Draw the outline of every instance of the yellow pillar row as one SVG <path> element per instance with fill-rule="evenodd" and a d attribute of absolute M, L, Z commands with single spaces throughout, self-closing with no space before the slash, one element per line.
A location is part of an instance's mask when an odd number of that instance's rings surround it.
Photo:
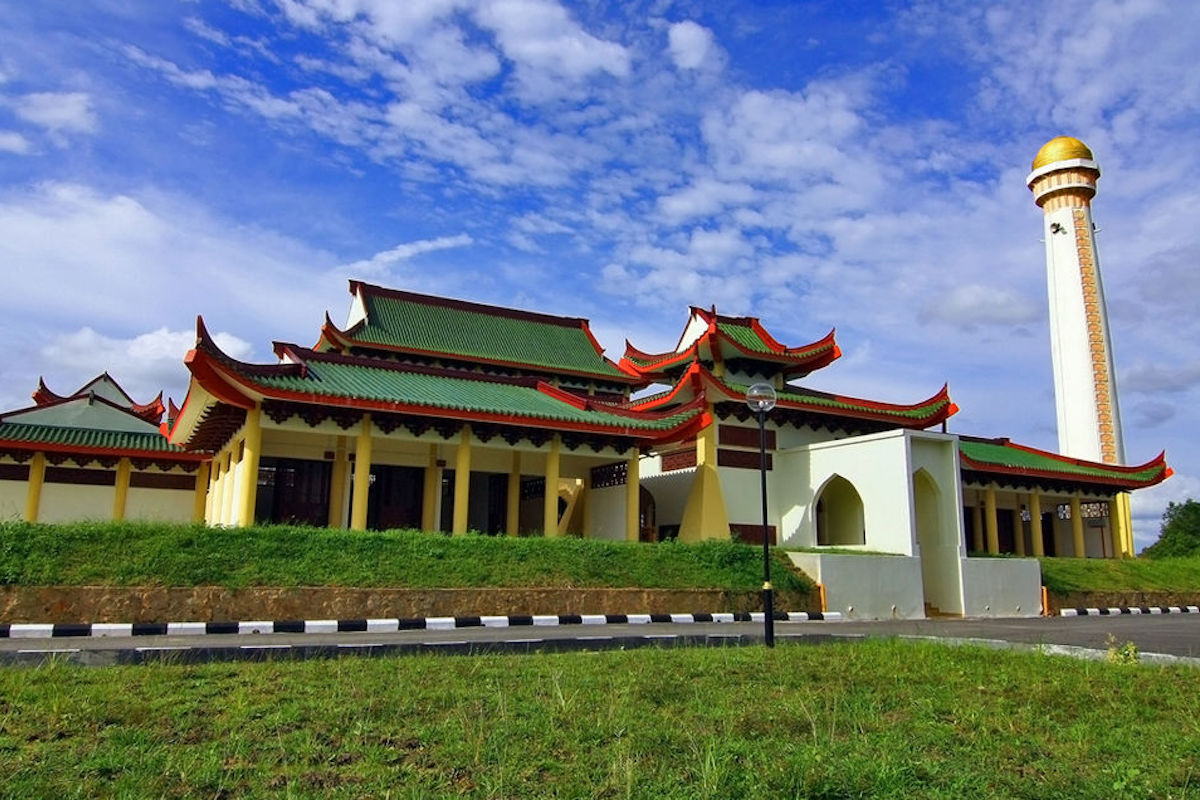
<path fill-rule="evenodd" d="M 422 520 L 421 524 L 422 530 L 429 532 L 435 531 L 441 478 L 441 469 L 438 465 L 438 446 L 434 444 L 429 444 L 428 456 L 423 478 Z"/>
<path fill-rule="evenodd" d="M 1020 497 L 1018 494 L 1017 506 L 1012 513 L 1012 522 L 1014 534 L 1014 550 L 1016 555 L 1021 556 L 1026 556 L 1024 537 L 1024 530 L 1021 509 Z"/>
<path fill-rule="evenodd" d="M 971 508 L 972 514 L 972 543 L 974 552 L 983 552 L 985 548 L 983 525 L 983 509 L 978 504 L 978 498 L 975 503 Z"/>
<path fill-rule="evenodd" d="M 519 536 L 520 514 L 521 467 L 521 451 L 514 450 L 512 454 L 512 466 L 509 474 L 506 497 L 506 535 L 511 536 Z"/>
<path fill-rule="evenodd" d="M 209 462 L 201 462 L 198 468 L 195 481 L 192 521 L 198 524 L 206 521 L 208 499 L 210 494 L 209 487 L 210 466 Z"/>
<path fill-rule="evenodd" d="M 29 469 L 26 504 L 23 519 L 27 522 L 38 522 L 41 495 L 45 477 L 46 459 L 44 453 L 38 452 L 32 456 Z"/>
<path fill-rule="evenodd" d="M 1073 541 L 1074 556 L 1081 558 L 1086 557 L 1086 552 L 1084 536 L 1084 527 L 1081 508 L 1081 502 L 1079 494 L 1071 495 L 1071 522 Z"/>
<path fill-rule="evenodd" d="M 234 491 L 236 477 L 232 446 L 224 457 L 223 484 L 221 494 L 221 505 L 219 521 L 220 525 L 228 525 L 232 523 L 232 514 Z"/>
<path fill-rule="evenodd" d="M 985 490 L 985 509 L 984 507 L 987 552 L 994 555 L 999 553 L 998 526 L 996 496 L 996 489 L 995 484 L 989 484 Z"/>
<path fill-rule="evenodd" d="M 358 531 L 366 530 L 370 479 L 372 441 L 372 427 L 370 414 L 364 414 L 356 441 L 353 491 L 351 507 L 351 529 Z"/>
<path fill-rule="evenodd" d="M 632 456 L 627 460 L 626 485 L 626 513 L 625 524 L 627 541 L 635 542 L 639 540 L 640 498 L 640 453 L 635 446 Z"/>
<path fill-rule="evenodd" d="M 457 535 L 465 534 L 468 528 L 471 466 L 471 429 L 469 425 L 464 425 L 460 435 L 460 441 L 456 450 L 454 499 L 452 525 L 452 534 Z"/>
<path fill-rule="evenodd" d="M 127 457 L 123 457 L 118 460 L 116 472 L 112 519 L 117 522 L 125 519 L 132 464 Z"/>
<path fill-rule="evenodd" d="M 237 515 L 236 524 L 243 527 L 252 526 L 255 521 L 255 515 L 259 465 L 262 438 L 261 419 L 261 409 L 257 406 L 248 411 L 244 431 L 241 463 L 239 469 L 240 479 L 239 488 L 240 494 L 237 500 Z"/>
<path fill-rule="evenodd" d="M 558 486 L 560 474 L 560 454 L 561 440 L 559 435 L 555 434 L 552 438 L 545 466 L 545 482 L 543 524 L 544 535 L 548 537 L 555 537 L 559 535 L 558 508 Z"/>
<path fill-rule="evenodd" d="M 331 470 L 329 505 L 327 524 L 332 528 L 343 528 L 346 522 L 345 517 L 345 493 L 349 462 L 345 437 L 338 436 L 335 448 L 335 455 Z"/>
<path fill-rule="evenodd" d="M 1121 509 L 1124 522 L 1123 528 L 1125 533 L 1126 555 L 1131 558 L 1135 556 L 1135 544 L 1132 524 L 1131 505 L 1131 498 L 1129 492 L 1124 492 L 1119 495 L 1121 499 Z"/>
<path fill-rule="evenodd" d="M 1029 495 L 1029 504 L 1031 520 L 1031 533 L 1033 556 L 1038 557 L 1044 557 L 1044 551 L 1041 500 L 1040 494 L 1036 489 Z"/>

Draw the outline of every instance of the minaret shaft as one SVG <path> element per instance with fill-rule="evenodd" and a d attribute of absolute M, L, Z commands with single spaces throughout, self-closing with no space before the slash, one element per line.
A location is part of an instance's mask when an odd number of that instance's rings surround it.
<path fill-rule="evenodd" d="M 1076 140 L 1066 140 L 1081 149 L 1066 152 L 1067 158 L 1042 157 L 1058 140 L 1053 140 L 1041 152 L 1027 181 L 1039 206 L 1043 207 L 1053 367 L 1060 452 L 1077 458 L 1116 464 L 1125 462 L 1110 337 L 1090 206 L 1100 172 L 1088 149 Z"/>

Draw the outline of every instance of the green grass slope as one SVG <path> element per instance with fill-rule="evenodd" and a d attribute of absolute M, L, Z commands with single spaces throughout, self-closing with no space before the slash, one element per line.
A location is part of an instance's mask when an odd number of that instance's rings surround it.
<path fill-rule="evenodd" d="M 995 798 L 1194 798 L 1200 795 L 1200 670 L 1072 661 L 1061 657 L 897 641 L 872 640 L 838 645 L 617 651 L 528 656 L 372 658 L 183 666 L 0 669 L 0 797 L 473 798 Z"/>
<path fill-rule="evenodd" d="M 456 537 L 413 531 L 355 532 L 317 528 L 275 526 L 229 529 L 161 524 L 106 523 L 61 525 L 0 523 L 0 585 L 63 585 L 266 586 L 443 587 L 635 587 L 669 589 L 712 588 L 751 591 L 761 588 L 761 549 L 729 542 L 643 544 L 567 538 L 515 538 L 472 535 Z M 813 585 L 776 553 L 772 578 L 777 589 L 807 591 Z"/>
<path fill-rule="evenodd" d="M 1200 592 L 1200 557 L 1187 558 L 1135 559 L 1040 558 L 1043 583 L 1051 592 L 1059 593 L 1074 592 L 1110 592 L 1133 591 Z"/>

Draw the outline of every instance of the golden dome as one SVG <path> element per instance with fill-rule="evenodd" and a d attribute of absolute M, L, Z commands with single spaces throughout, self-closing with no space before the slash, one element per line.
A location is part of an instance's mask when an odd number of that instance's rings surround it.
<path fill-rule="evenodd" d="M 1094 160 L 1094 156 L 1091 150 L 1081 141 L 1075 138 L 1066 136 L 1059 136 L 1046 143 L 1038 152 L 1032 164 L 1032 169 L 1036 171 L 1040 168 L 1055 162 L 1071 159 L 1081 159 Z"/>

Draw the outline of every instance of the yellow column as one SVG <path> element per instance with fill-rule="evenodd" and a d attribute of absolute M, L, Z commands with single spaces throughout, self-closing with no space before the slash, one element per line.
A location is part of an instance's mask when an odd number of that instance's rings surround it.
<path fill-rule="evenodd" d="M 423 531 L 434 531 L 436 526 L 436 515 L 439 498 L 440 478 L 440 469 L 438 465 L 438 446 L 430 443 L 428 450 L 428 457 L 423 479 L 422 519 L 421 526 Z"/>
<path fill-rule="evenodd" d="M 999 553 L 998 530 L 996 499 L 996 489 L 995 484 L 989 484 L 985 491 L 985 523 L 987 551 L 993 555 Z"/>
<path fill-rule="evenodd" d="M 44 484 L 46 461 L 44 453 L 37 452 L 32 457 L 29 469 L 26 504 L 23 519 L 27 522 L 36 522 L 39 516 L 41 492 Z"/>
<path fill-rule="evenodd" d="M 229 525 L 233 522 L 232 511 L 236 473 L 234 469 L 233 453 L 232 448 L 225 456 L 225 465 L 223 471 L 223 483 L 221 493 L 221 505 L 219 521 L 221 525 Z"/>
<path fill-rule="evenodd" d="M 559 535 L 558 516 L 558 488 L 560 469 L 560 436 L 556 433 L 551 440 L 550 450 L 546 458 L 543 527 L 544 535 L 548 537 L 555 537 Z"/>
<path fill-rule="evenodd" d="M 983 552 L 985 547 L 984 541 L 983 520 L 982 508 L 978 504 L 978 497 L 971 509 L 972 513 L 973 550 L 976 552 Z"/>
<path fill-rule="evenodd" d="M 239 486 L 240 492 L 237 503 L 237 524 L 242 527 L 251 526 L 255 523 L 255 511 L 262 437 L 261 424 L 261 410 L 257 406 L 247 412 L 243 442 L 243 452 L 240 469 L 242 479 Z"/>
<path fill-rule="evenodd" d="M 354 482 L 351 506 L 351 518 L 350 529 L 360 531 L 366 530 L 370 481 L 372 438 L 372 427 L 370 415 L 364 414 L 357 439 L 355 451 Z"/>
<path fill-rule="evenodd" d="M 210 463 L 209 474 L 209 484 L 205 502 L 204 515 L 204 522 L 209 525 L 216 524 L 215 513 L 216 498 L 219 496 L 220 464 L 219 456 L 214 455 Z"/>
<path fill-rule="evenodd" d="M 640 499 L 640 454 L 636 446 L 627 462 L 626 491 L 626 540 L 634 542 L 639 541 Z"/>
<path fill-rule="evenodd" d="M 521 473 L 521 455 L 519 451 L 514 450 L 512 454 L 512 465 L 508 480 L 506 500 L 506 532 L 508 536 L 519 536 L 520 510 Z"/>
<path fill-rule="evenodd" d="M 1119 494 L 1121 501 L 1121 510 L 1123 522 L 1123 528 L 1125 535 L 1125 551 L 1126 556 L 1132 558 L 1135 554 L 1135 547 L 1132 523 L 1130 495 L 1127 491 Z"/>
<path fill-rule="evenodd" d="M 1014 550 L 1016 555 L 1021 556 L 1026 556 L 1025 548 L 1023 524 L 1019 498 L 1018 494 L 1017 506 L 1012 513 L 1012 522 L 1014 534 Z"/>
<path fill-rule="evenodd" d="M 1044 557 L 1044 551 L 1042 520 L 1041 501 L 1040 492 L 1036 489 L 1029 495 L 1029 503 L 1031 520 L 1030 524 L 1033 555 L 1037 557 Z"/>
<path fill-rule="evenodd" d="M 471 429 L 469 425 L 464 425 L 460 435 L 460 441 L 456 451 L 454 499 L 452 525 L 452 534 L 457 535 L 466 534 L 469 518 L 469 507 L 471 464 Z"/>
<path fill-rule="evenodd" d="M 1114 558 L 1125 558 L 1125 547 L 1126 533 L 1124 527 L 1124 518 L 1121 500 L 1122 493 L 1117 493 L 1109 503 L 1109 522 Z"/>
<path fill-rule="evenodd" d="M 334 459 L 331 470 L 331 476 L 327 525 L 331 528 L 343 528 L 345 524 L 344 512 L 345 508 L 345 490 L 349 464 L 345 437 L 337 436 Z"/>
<path fill-rule="evenodd" d="M 1086 553 L 1084 537 L 1084 527 L 1081 509 L 1080 495 L 1076 494 L 1071 497 L 1071 521 L 1073 540 L 1074 556 L 1081 558 L 1086 557 Z"/>
<path fill-rule="evenodd" d="M 206 518 L 206 512 L 209 493 L 209 486 L 210 464 L 202 461 L 198 468 L 195 481 L 192 522 L 197 523 L 203 523 Z"/>
<path fill-rule="evenodd" d="M 116 472 L 112 519 L 116 521 L 122 521 L 125 517 L 130 479 L 131 471 L 131 464 L 129 458 L 123 457 L 118 460 Z"/>

